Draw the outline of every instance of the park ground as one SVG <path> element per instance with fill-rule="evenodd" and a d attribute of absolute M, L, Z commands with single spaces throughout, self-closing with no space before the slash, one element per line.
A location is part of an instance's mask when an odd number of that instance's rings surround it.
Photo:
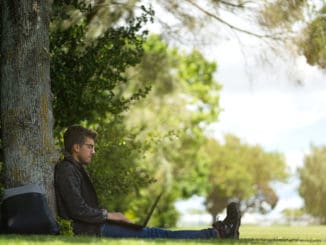
<path fill-rule="evenodd" d="M 230 241 L 220 240 L 174 240 L 160 239 L 154 240 L 132 239 L 114 239 L 90 237 L 80 237 L 58 236 L 37 236 L 31 235 L 27 236 L 17 235 L 0 235 L 0 244 L 13 245 L 30 245 L 38 244 L 59 245 L 74 244 L 72 245 L 85 244 L 90 245 L 94 244 L 99 245 L 130 245 L 175 244 L 195 245 L 200 244 L 206 245 L 211 244 L 278 244 L 282 245 L 307 244 L 326 244 L 326 226 L 301 226 L 297 227 L 291 226 L 241 226 L 240 233 L 241 238 L 237 241 L 229 240 Z"/>

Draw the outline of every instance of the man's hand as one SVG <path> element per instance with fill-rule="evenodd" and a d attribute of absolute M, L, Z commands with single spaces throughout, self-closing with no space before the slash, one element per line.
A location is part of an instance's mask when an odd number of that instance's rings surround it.
<path fill-rule="evenodd" d="M 131 222 L 121 213 L 108 213 L 107 215 L 107 219 L 115 220 L 119 220 L 127 222 Z"/>

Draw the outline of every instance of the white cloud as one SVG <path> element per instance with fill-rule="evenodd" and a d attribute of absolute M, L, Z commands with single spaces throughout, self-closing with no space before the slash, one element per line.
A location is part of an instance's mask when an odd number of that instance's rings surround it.
<path fill-rule="evenodd" d="M 296 173 L 297 168 L 303 166 L 303 162 L 304 156 L 307 152 L 300 150 L 292 150 L 285 152 L 285 155 L 286 161 L 288 165 L 289 166 L 292 173 Z"/>
<path fill-rule="evenodd" d="M 215 126 L 216 134 L 233 133 L 243 138 L 248 142 L 256 144 L 269 145 L 277 143 L 285 132 L 306 127 L 315 123 L 326 117 L 326 113 L 320 109 L 322 107 L 326 108 L 326 101 L 316 101 L 316 95 L 312 96 L 315 99 L 307 98 L 311 101 L 311 105 L 300 103 L 300 96 L 291 95 L 277 92 L 261 92 L 256 94 L 248 94 L 240 93 L 228 94 L 221 97 L 221 107 L 225 110 L 220 114 L 219 121 Z M 320 107 L 314 107 L 317 103 Z"/>

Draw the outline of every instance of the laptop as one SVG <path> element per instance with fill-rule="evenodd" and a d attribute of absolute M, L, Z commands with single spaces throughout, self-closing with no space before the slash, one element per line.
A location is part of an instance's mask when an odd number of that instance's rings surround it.
<path fill-rule="evenodd" d="M 162 191 L 157 197 L 145 219 L 141 224 L 128 222 L 120 220 L 116 220 L 108 219 L 106 222 L 110 224 L 114 224 L 122 226 L 133 229 L 142 229 L 146 227 L 157 205 L 163 193 Z"/>

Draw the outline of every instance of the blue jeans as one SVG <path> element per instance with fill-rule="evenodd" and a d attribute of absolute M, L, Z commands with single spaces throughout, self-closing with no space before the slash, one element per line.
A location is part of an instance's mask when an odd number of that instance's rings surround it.
<path fill-rule="evenodd" d="M 211 228 L 200 230 L 179 230 L 175 231 L 158 228 L 155 227 L 151 228 L 145 228 L 137 230 L 113 224 L 106 224 L 101 225 L 101 236 L 105 237 L 120 238 L 160 238 L 183 239 L 210 239 L 214 238 L 214 239 L 218 238 L 218 233 L 216 229 Z"/>

